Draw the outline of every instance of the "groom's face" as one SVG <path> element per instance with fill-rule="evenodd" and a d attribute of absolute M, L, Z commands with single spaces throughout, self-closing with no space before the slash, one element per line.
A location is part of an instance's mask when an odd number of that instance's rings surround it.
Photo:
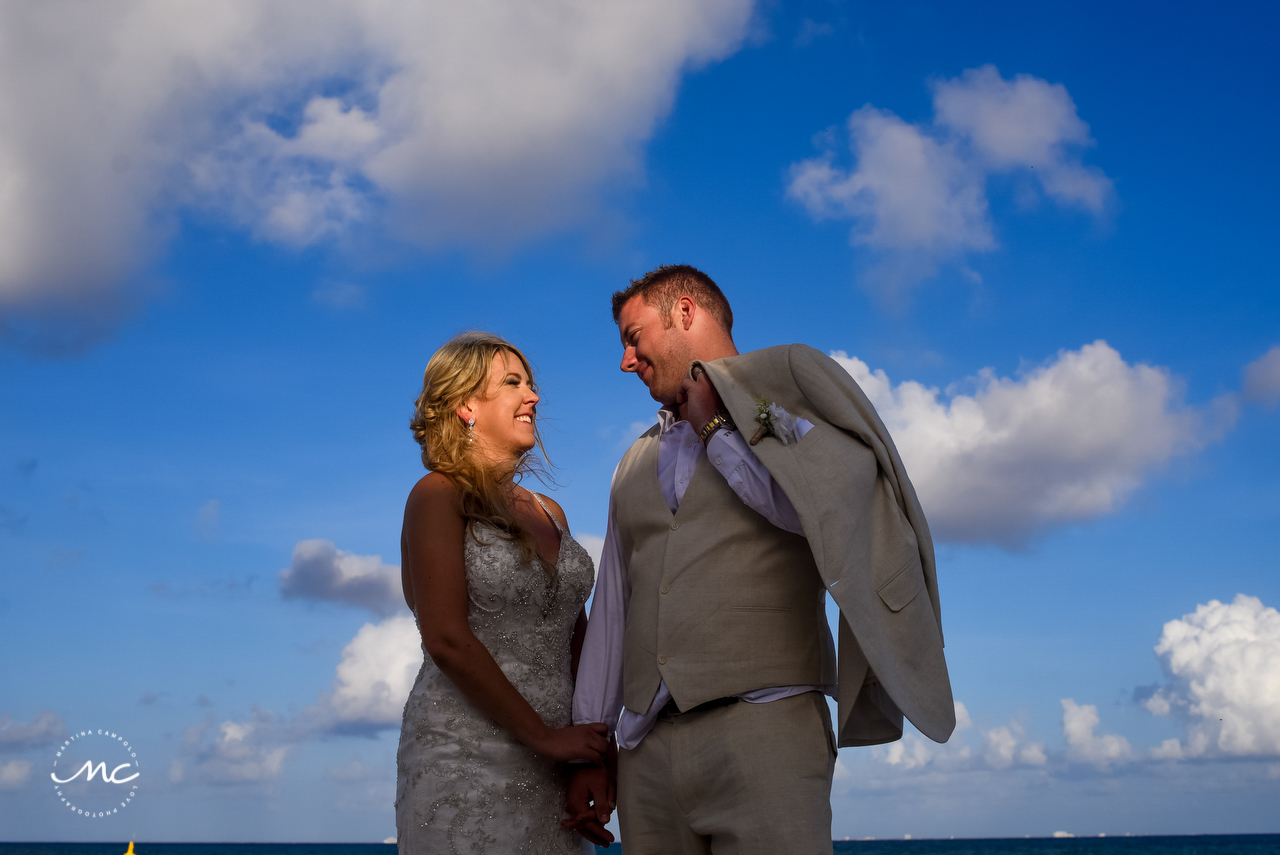
<path fill-rule="evenodd" d="M 635 296 L 625 304 L 619 314 L 619 330 L 624 352 L 620 365 L 622 371 L 636 374 L 648 388 L 652 397 L 664 405 L 674 405 L 681 382 L 687 374 L 692 357 L 690 344 L 685 330 L 669 318 L 664 318 L 658 309 L 650 305 L 640 296 Z"/>

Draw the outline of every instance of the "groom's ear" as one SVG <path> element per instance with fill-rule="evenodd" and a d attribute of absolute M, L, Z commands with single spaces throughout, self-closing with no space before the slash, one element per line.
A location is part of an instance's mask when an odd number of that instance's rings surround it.
<path fill-rule="evenodd" d="M 692 326 L 695 317 L 699 309 L 694 299 L 688 295 L 684 295 L 677 300 L 673 307 L 673 320 L 680 326 L 683 331 L 688 332 Z"/>

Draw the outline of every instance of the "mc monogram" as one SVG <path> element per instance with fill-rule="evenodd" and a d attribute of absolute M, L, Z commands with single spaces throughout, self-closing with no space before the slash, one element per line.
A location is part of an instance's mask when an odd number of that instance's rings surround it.
<path fill-rule="evenodd" d="M 60 801 L 77 817 L 100 818 L 114 815 L 129 805 L 137 793 L 137 780 L 141 775 L 134 747 L 121 736 L 108 730 L 99 729 L 82 731 L 72 735 L 58 748 L 50 776 Z M 65 777 L 59 777 L 59 771 L 71 773 Z"/>
<path fill-rule="evenodd" d="M 126 778 L 117 778 L 117 774 L 123 769 L 131 768 L 133 764 L 127 763 L 121 764 L 111 771 L 110 777 L 106 772 L 106 762 L 100 762 L 95 768 L 92 761 L 86 761 L 76 773 L 67 779 L 59 779 L 55 773 L 51 773 L 52 780 L 60 784 L 69 783 L 87 771 L 86 782 L 92 781 L 95 775 L 100 773 L 104 783 L 119 784 L 127 783 L 139 777 L 140 773 L 136 772 Z"/>

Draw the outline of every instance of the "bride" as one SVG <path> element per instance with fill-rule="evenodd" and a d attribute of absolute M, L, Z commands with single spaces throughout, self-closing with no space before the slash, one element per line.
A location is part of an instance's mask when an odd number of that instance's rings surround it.
<path fill-rule="evenodd" d="M 400 853 L 578 853 L 595 851 L 581 837 L 560 827 L 567 779 L 560 764 L 569 760 L 600 762 L 607 747 L 605 724 L 570 726 L 574 672 L 587 619 L 583 607 L 593 583 L 592 559 L 571 536 L 559 504 L 517 485 L 516 480 L 530 469 L 529 451 L 541 444 L 536 425 L 537 394 L 528 362 L 516 348 L 499 337 L 475 332 L 459 335 L 440 348 L 429 361 L 411 425 L 428 471 L 408 496 L 402 532 L 402 577 L 406 600 L 416 617 L 425 653 L 423 665 L 406 704 L 398 753 L 396 817 Z"/>

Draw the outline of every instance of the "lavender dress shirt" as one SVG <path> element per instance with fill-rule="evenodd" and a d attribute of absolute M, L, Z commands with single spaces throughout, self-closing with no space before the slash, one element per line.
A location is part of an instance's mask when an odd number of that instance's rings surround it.
<path fill-rule="evenodd" d="M 615 508 L 610 503 L 607 533 L 600 562 L 588 626 L 579 663 L 573 706 L 573 723 L 603 722 L 614 725 L 619 748 L 631 749 L 638 745 L 654 724 L 658 714 L 672 696 L 663 681 L 647 711 L 639 712 L 624 708 L 622 700 L 622 644 L 630 588 L 618 540 Z M 704 454 L 742 501 L 777 527 L 803 536 L 802 526 L 793 505 L 752 451 L 741 432 L 722 430 L 711 437 L 705 449 L 688 421 L 679 420 L 665 407 L 657 413 L 661 429 L 658 462 L 658 481 L 672 513 L 676 512 L 699 461 Z M 803 686 L 767 687 L 737 696 L 750 703 L 765 703 L 817 689 L 834 698 L 835 686 Z M 799 439 L 813 426 L 807 420 L 797 419 L 795 431 Z M 824 647 L 834 662 L 835 649 L 828 629 Z"/>

